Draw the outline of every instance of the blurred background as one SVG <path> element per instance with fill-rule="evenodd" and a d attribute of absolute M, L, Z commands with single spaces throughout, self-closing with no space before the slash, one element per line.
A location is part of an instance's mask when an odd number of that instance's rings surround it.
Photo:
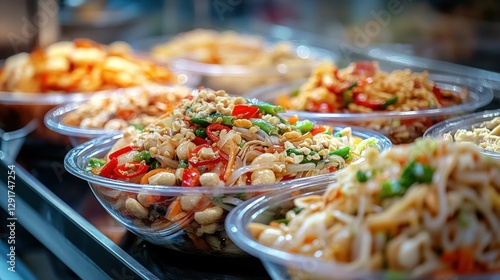
<path fill-rule="evenodd" d="M 350 43 L 359 49 L 378 47 L 414 55 L 437 59 L 499 72 L 500 46 L 500 1 L 492 0 L 475 1 L 469 0 L 430 0 L 416 1 L 406 0 L 340 1 L 336 0 L 294 1 L 274 0 L 270 1 L 260 0 L 251 1 L 239 0 L 87 0 L 21 0 L 15 1 L 1 0 L 0 5 L 0 59 L 21 51 L 28 51 L 37 46 L 43 46 L 55 41 L 85 37 L 106 44 L 120 39 L 136 45 L 144 38 L 166 34 L 172 34 L 197 28 L 233 29 L 266 33 L 270 25 L 280 25 L 323 36 L 327 38 Z"/>

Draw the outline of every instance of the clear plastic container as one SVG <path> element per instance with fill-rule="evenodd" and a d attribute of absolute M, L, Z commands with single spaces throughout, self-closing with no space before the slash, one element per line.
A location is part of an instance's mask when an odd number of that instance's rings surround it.
<path fill-rule="evenodd" d="M 231 211 L 226 219 L 226 230 L 229 236 L 238 247 L 250 254 L 260 259 L 271 277 L 276 280 L 297 279 L 407 279 L 410 277 L 402 273 L 391 271 L 379 271 L 347 270 L 343 267 L 337 265 L 333 262 L 286 252 L 266 246 L 256 241 L 253 237 L 248 228 L 248 224 L 253 222 L 267 224 L 271 221 L 276 214 L 285 212 L 293 208 L 293 200 L 297 198 L 312 195 L 322 195 L 330 182 L 310 182 L 309 185 L 298 187 L 294 189 L 259 197 L 241 204 L 232 211 Z M 484 274 L 482 275 L 468 275 L 458 276 L 454 275 L 452 279 L 498 279 L 499 274 Z M 434 279 L 429 276 L 421 279 Z"/>
<path fill-rule="evenodd" d="M 450 136 L 454 136 L 457 130 L 461 129 L 470 131 L 472 127 L 476 128 L 480 127 L 481 124 L 485 122 L 490 121 L 496 117 L 500 117 L 500 109 L 496 110 L 492 110 L 464 115 L 441 122 L 436 124 L 431 127 L 424 133 L 424 137 L 430 137 L 437 138 L 441 137 L 445 134 L 449 134 Z M 500 160 L 500 153 L 492 151 L 481 149 L 480 151 L 484 154 L 492 157 Z"/>
<path fill-rule="evenodd" d="M 462 88 L 467 88 L 470 97 L 462 104 L 454 106 L 440 108 L 415 111 L 395 111 L 364 113 L 318 113 L 288 110 L 284 115 L 294 115 L 320 123 L 331 123 L 363 127 L 377 131 L 387 136 L 395 144 L 411 143 L 417 138 L 422 136 L 427 129 L 438 122 L 443 121 L 449 118 L 473 111 L 490 103 L 493 98 L 493 94 L 491 89 L 486 81 L 476 80 L 460 77 L 455 77 L 444 75 L 429 75 L 429 80 L 433 81 L 440 88 L 453 91 L 459 94 Z M 253 90 L 247 94 L 246 98 L 256 98 L 272 104 L 276 103 L 276 99 L 280 96 L 288 94 L 302 85 L 305 81 L 301 81 L 264 86 Z"/>
<path fill-rule="evenodd" d="M 293 53 L 299 58 L 304 60 L 303 62 L 285 65 L 281 64 L 259 67 L 240 65 L 231 65 L 211 64 L 198 61 L 189 58 L 189 55 L 182 57 L 169 60 L 163 59 L 155 59 L 160 63 L 165 63 L 172 69 L 200 76 L 202 78 L 201 85 L 217 90 L 222 89 L 231 94 L 240 95 L 244 95 L 253 88 L 267 84 L 296 80 L 305 78 L 310 75 L 311 70 L 315 68 L 319 62 L 324 60 L 337 61 L 339 57 L 328 50 L 308 45 L 310 44 L 297 41 L 289 41 Z M 170 35 L 146 39 L 134 45 L 135 47 L 144 52 L 149 52 L 154 46 L 167 43 L 174 36 Z M 270 38 L 265 38 L 267 45 L 271 46 L 279 42 Z"/>
<path fill-rule="evenodd" d="M 120 108 L 120 104 L 127 108 L 134 106 L 144 111 L 136 112 L 144 123 L 137 124 L 146 126 L 150 120 L 166 112 L 158 110 L 153 112 L 155 115 L 146 111 L 150 107 L 140 107 L 136 102 L 132 102 L 136 105 L 131 105 L 125 99 L 133 101 L 134 98 L 144 98 L 145 95 L 152 100 L 160 100 L 164 101 L 169 98 L 164 95 L 176 95 L 170 99 L 175 99 L 181 96 L 181 93 L 189 93 L 192 89 L 187 87 L 177 86 L 149 85 L 150 86 L 137 87 L 125 89 L 118 89 L 94 95 L 87 100 L 80 102 L 74 102 L 57 107 L 55 107 L 48 111 L 44 118 L 45 125 L 51 130 L 68 137 L 72 145 L 75 146 L 88 140 L 94 138 L 107 134 L 119 133 L 122 130 L 114 130 L 102 128 L 88 128 L 70 125 L 65 122 L 65 118 L 74 113 L 80 108 L 94 104 L 99 104 L 104 103 L 108 105 L 95 105 L 100 107 L 95 110 L 106 116 L 106 119 L 100 119 L 100 121 L 123 120 L 118 117 L 110 117 L 116 114 L 117 109 Z M 117 102 L 110 101 L 106 103 L 106 98 Z M 162 106 L 168 104 L 162 103 Z"/>
<path fill-rule="evenodd" d="M 90 158 L 103 158 L 116 142 L 122 138 L 123 134 L 116 134 L 93 139 L 72 149 L 66 156 L 64 163 L 67 170 L 72 174 L 88 182 L 96 197 L 105 209 L 116 219 L 131 231 L 140 237 L 152 243 L 185 252 L 210 255 L 239 256 L 247 255 L 228 238 L 224 228 L 225 217 L 233 207 L 243 201 L 267 192 L 295 188 L 300 186 L 317 182 L 329 182 L 333 180 L 335 172 L 306 178 L 294 179 L 267 185 L 220 187 L 183 187 L 175 186 L 143 185 L 105 178 L 94 174 L 86 170 Z M 217 219 L 204 226 L 193 219 L 210 204 L 217 205 L 224 210 Z M 375 137 L 379 140 L 376 148 L 382 151 L 389 149 L 392 145 L 390 141 L 382 135 L 370 131 L 353 129 L 352 134 L 363 139 L 370 137 Z M 172 207 L 176 207 L 175 201 L 193 199 L 197 207 L 190 209 L 183 207 L 185 215 L 180 216 L 168 217 Z M 149 196 L 156 196 L 157 203 L 149 205 L 138 203 Z"/>
<path fill-rule="evenodd" d="M 0 92 L 0 127 L 6 131 L 11 131 L 19 129 L 26 126 L 29 122 L 35 122 L 36 128 L 29 136 L 44 139 L 51 142 L 62 143 L 67 143 L 66 137 L 53 132 L 46 128 L 43 124 L 45 114 L 51 109 L 58 105 L 73 102 L 81 102 L 87 100 L 94 94 L 104 94 L 108 91 L 103 91 L 94 93 L 31 93 L 9 92 Z"/>

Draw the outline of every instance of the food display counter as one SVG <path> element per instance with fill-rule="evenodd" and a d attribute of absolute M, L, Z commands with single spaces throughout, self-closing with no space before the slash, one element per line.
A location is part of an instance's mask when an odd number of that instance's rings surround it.
<path fill-rule="evenodd" d="M 0 279 L 291 279 L 302 274 L 331 277 L 331 267 L 323 261 L 330 258 L 349 268 L 344 275 L 390 275 L 394 272 L 407 276 L 416 271 L 433 277 L 434 273 L 484 273 L 485 279 L 498 277 L 498 245 L 489 234 L 481 248 L 491 251 L 469 261 L 467 266 L 449 256 L 461 250 L 446 252 L 434 241 L 438 231 L 424 227 L 426 217 L 443 216 L 445 225 L 455 230 L 463 209 L 450 205 L 450 217 L 441 215 L 450 203 L 446 196 L 455 189 L 446 184 L 454 179 L 432 175 L 438 169 L 432 165 L 434 151 L 442 152 L 459 141 L 450 136 L 460 128 L 473 130 L 480 125 L 490 139 L 500 139 L 500 72 L 422 57 L 413 52 L 400 52 L 393 44 L 360 45 L 355 34 L 353 43 L 343 38 L 258 21 L 242 28 L 176 30 L 172 35 L 150 34 L 107 44 L 96 38 L 64 40 L 3 61 L 0 70 L 0 254 Z M 499 150 L 484 151 L 468 146 L 469 158 L 485 160 L 491 180 L 478 198 L 488 202 L 490 222 L 478 211 L 467 216 L 489 231 L 499 230 L 500 182 L 494 176 L 500 169 Z M 369 228 L 364 219 L 371 214 L 383 214 L 393 202 L 404 199 L 414 188 L 435 187 L 439 178 L 441 190 L 416 203 L 418 210 L 405 208 L 414 219 L 391 227 Z M 285 248 L 294 237 L 286 234 L 303 210 L 313 211 L 349 196 L 376 201 L 366 210 L 365 201 L 348 201 L 347 211 L 335 210 L 335 215 L 301 222 L 311 227 L 301 232 L 301 247 Z M 425 234 L 426 256 L 388 261 L 390 239 L 411 240 L 418 229 Z M 355 170 L 399 151 L 410 156 L 378 169 Z M 336 222 L 343 227 L 346 243 L 331 249 L 325 239 L 341 232 L 326 229 Z M 470 192 L 477 186 L 463 178 L 460 187 Z M 365 243 L 357 243 L 356 231 L 363 228 Z M 419 270 L 417 265 L 433 261 L 438 265 Z M 254 6 L 229 1 L 238 10 Z M 364 246 L 364 257 L 357 263 L 357 250 Z M 371 186 L 369 191 L 353 195 L 361 186 Z M 392 173 L 393 178 L 378 179 L 380 174 Z M 401 243 L 390 247 L 401 255 Z M 331 192 L 344 181 L 347 187 Z M 423 208 L 433 204 L 433 215 Z M 439 207 L 428 201 L 439 199 Z M 381 22 L 369 21 L 367 27 Z"/>

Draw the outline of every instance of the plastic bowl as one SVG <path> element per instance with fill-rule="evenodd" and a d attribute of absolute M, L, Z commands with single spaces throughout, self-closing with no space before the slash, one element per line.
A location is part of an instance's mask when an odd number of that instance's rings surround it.
<path fill-rule="evenodd" d="M 470 114 L 461 116 L 444 121 L 434 125 L 427 130 L 424 134 L 424 137 L 429 137 L 438 138 L 443 136 L 443 134 L 451 134 L 453 137 L 456 131 L 462 129 L 470 131 L 472 127 L 478 128 L 483 122 L 489 121 L 496 117 L 500 117 L 500 109 L 496 110 L 492 110 Z M 481 149 L 480 151 L 484 154 L 495 158 L 500 159 L 500 152 L 489 151 Z"/>
<path fill-rule="evenodd" d="M 240 65 L 233 65 L 211 64 L 190 59 L 188 53 L 185 57 L 168 60 L 155 58 L 160 63 L 165 63 L 172 69 L 183 72 L 199 75 L 202 79 L 201 84 L 207 87 L 215 89 L 223 89 L 231 94 L 240 95 L 244 95 L 249 91 L 257 86 L 301 79 L 308 77 L 313 69 L 317 66 L 319 62 L 325 60 L 336 61 L 340 58 L 328 50 L 296 42 L 288 42 L 292 48 L 292 52 L 299 58 L 304 60 L 303 62 L 290 64 L 276 64 L 268 66 L 259 67 Z M 174 36 L 163 36 L 146 39 L 135 46 L 142 51 L 150 51 L 152 47 L 168 42 Z M 266 39 L 267 46 L 271 46 L 277 43 L 278 40 Z"/>
<path fill-rule="evenodd" d="M 409 276 L 399 272 L 389 271 L 366 271 L 360 270 L 348 271 L 344 268 L 337 266 L 332 262 L 326 261 L 311 257 L 290 253 L 266 246 L 256 241 L 248 229 L 248 224 L 253 222 L 267 224 L 276 217 L 277 214 L 286 212 L 294 207 L 293 201 L 295 198 L 313 195 L 322 195 L 329 184 L 328 182 L 310 182 L 309 185 L 298 187 L 293 190 L 289 190 L 277 193 L 273 193 L 244 202 L 231 211 L 226 219 L 226 230 L 230 239 L 240 248 L 250 254 L 260 259 L 270 276 L 274 279 L 284 280 L 289 279 L 408 279 Z M 499 274 L 485 274 L 481 275 L 475 275 L 453 276 L 453 279 L 498 279 Z M 422 279 L 433 279 L 428 277 Z"/>
<path fill-rule="evenodd" d="M 116 142 L 122 138 L 123 134 L 116 134 L 93 139 L 72 149 L 66 156 L 64 161 L 65 167 L 70 173 L 89 182 L 90 187 L 98 200 L 109 213 L 132 232 L 149 242 L 169 248 L 191 253 L 212 255 L 231 256 L 243 256 L 247 255 L 229 239 L 224 229 L 224 222 L 227 214 L 232 208 L 225 203 L 236 205 L 245 200 L 267 192 L 295 188 L 303 185 L 321 182 L 329 182 L 333 180 L 334 173 L 284 181 L 270 185 L 219 187 L 183 187 L 173 186 L 143 185 L 105 178 L 94 174 L 85 169 L 92 157 L 103 158 Z M 222 207 L 223 211 L 219 218 L 202 227 L 195 219 L 202 211 L 197 209 L 187 210 L 182 207 L 188 215 L 182 216 L 168 217 L 169 209 L 175 206 L 173 202 L 178 200 L 177 198 L 186 200 L 193 199 L 204 209 L 210 203 Z M 375 137 L 379 140 L 377 148 L 382 151 L 389 149 L 392 145 L 389 140 L 380 134 L 364 130 L 353 129 L 353 135 L 364 139 L 368 137 Z M 146 207 L 139 205 L 139 201 L 144 201 L 143 197 L 155 194 L 157 203 Z"/>
<path fill-rule="evenodd" d="M 185 87 L 181 87 L 157 85 L 148 85 L 150 86 L 137 87 L 125 89 L 118 89 L 99 94 L 94 95 L 87 100 L 80 102 L 74 102 L 55 107 L 48 111 L 44 118 L 45 125 L 51 130 L 63 135 L 68 136 L 71 143 L 74 146 L 94 138 L 107 134 L 115 134 L 122 131 L 102 128 L 88 128 L 77 126 L 68 125 L 64 120 L 67 116 L 74 113 L 83 106 L 96 105 L 95 110 L 106 115 L 102 120 L 107 122 L 111 119 L 116 120 L 124 120 L 117 117 L 110 118 L 111 115 L 116 115 L 117 108 L 124 102 L 127 107 L 129 103 L 123 101 L 124 96 L 128 99 L 132 100 L 135 98 L 142 98 L 145 91 L 149 96 L 152 94 L 175 94 L 174 91 L 190 91 L 190 88 Z M 163 111 L 155 111 L 154 115 L 145 111 L 139 114 L 142 115 L 141 120 L 146 121 L 145 119 L 158 117 L 164 113 Z M 114 102 L 111 108 L 99 108 L 99 103 L 106 99 L 110 99 L 118 102 Z M 145 126 L 150 123 L 139 123 Z"/>
<path fill-rule="evenodd" d="M 395 144 L 411 143 L 417 138 L 422 136 L 427 129 L 433 125 L 439 122 L 458 115 L 473 111 L 490 103 L 493 98 L 493 94 L 486 81 L 474 80 L 466 78 L 441 75 L 429 75 L 429 80 L 433 81 L 440 88 L 460 93 L 462 88 L 466 88 L 469 93 L 469 98 L 462 104 L 448 107 L 415 111 L 404 111 L 399 112 L 395 111 L 368 113 L 316 113 L 290 110 L 284 115 L 292 115 L 296 114 L 300 117 L 321 123 L 331 123 L 348 125 L 353 126 L 365 127 L 379 132 L 387 136 Z M 289 94 L 304 83 L 303 80 L 299 82 L 293 82 L 264 86 L 253 90 L 246 95 L 247 98 L 256 98 L 269 103 L 276 103 L 277 98 L 285 94 Z"/>

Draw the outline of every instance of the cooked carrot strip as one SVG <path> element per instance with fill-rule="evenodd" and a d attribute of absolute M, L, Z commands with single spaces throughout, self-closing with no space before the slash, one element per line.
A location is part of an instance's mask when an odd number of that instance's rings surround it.
<path fill-rule="evenodd" d="M 170 205 L 168 209 L 168 213 L 166 218 L 171 221 L 180 213 L 182 212 L 181 206 L 179 200 L 174 200 Z"/>
<path fill-rule="evenodd" d="M 174 170 L 170 168 L 158 168 L 151 170 L 148 172 L 141 178 L 139 183 L 142 184 L 149 184 L 149 178 L 152 176 L 161 172 L 167 172 L 174 173 L 175 175 L 175 170 Z"/>

